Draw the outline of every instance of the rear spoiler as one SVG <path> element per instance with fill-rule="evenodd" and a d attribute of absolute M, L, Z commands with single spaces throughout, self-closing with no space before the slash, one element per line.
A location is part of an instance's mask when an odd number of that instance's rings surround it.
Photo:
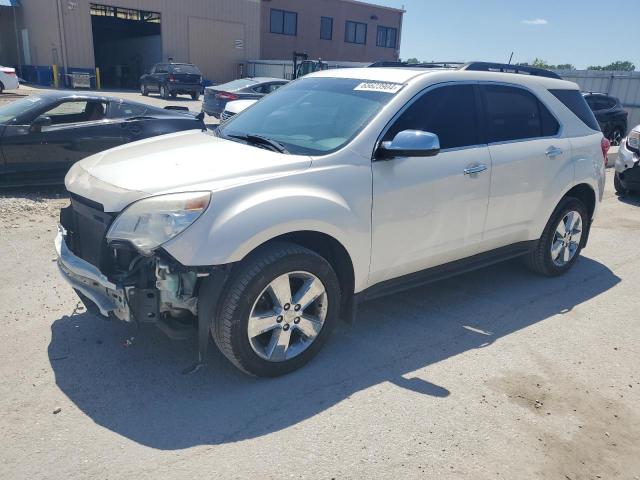
<path fill-rule="evenodd" d="M 183 112 L 192 115 L 198 120 L 202 121 L 203 120 L 205 115 L 204 111 L 199 112 L 201 113 L 195 114 L 196 113 L 190 111 L 188 107 L 184 106 L 174 106 L 170 105 L 163 108 L 166 110 Z"/>

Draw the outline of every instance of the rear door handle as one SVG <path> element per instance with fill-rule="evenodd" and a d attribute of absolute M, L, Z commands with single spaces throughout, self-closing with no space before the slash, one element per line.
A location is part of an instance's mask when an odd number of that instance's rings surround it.
<path fill-rule="evenodd" d="M 557 147 L 552 146 L 547 149 L 545 153 L 548 158 L 552 159 L 557 157 L 563 154 L 563 150 Z"/>
<path fill-rule="evenodd" d="M 480 173 L 488 169 L 487 165 L 482 164 L 478 164 L 480 165 L 477 165 L 466 168 L 463 170 L 465 175 L 472 175 Z"/>

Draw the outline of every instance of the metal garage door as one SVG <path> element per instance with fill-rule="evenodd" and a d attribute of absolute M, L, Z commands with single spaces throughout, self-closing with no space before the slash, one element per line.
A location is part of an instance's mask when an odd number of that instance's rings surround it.
<path fill-rule="evenodd" d="M 216 84 L 223 83 L 238 77 L 239 69 L 238 64 L 245 61 L 245 25 L 240 23 L 232 23 L 194 17 L 189 17 L 189 49 L 190 61 L 200 68 L 205 78 Z"/>

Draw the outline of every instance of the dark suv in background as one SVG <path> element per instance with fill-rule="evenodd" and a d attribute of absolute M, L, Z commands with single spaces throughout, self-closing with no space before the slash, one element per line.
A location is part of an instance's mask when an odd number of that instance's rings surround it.
<path fill-rule="evenodd" d="M 151 92 L 158 92 L 162 98 L 174 98 L 179 94 L 185 94 L 190 95 L 193 100 L 198 100 L 202 91 L 202 74 L 196 65 L 191 64 L 181 63 L 158 63 L 152 68 L 150 72 L 144 75 L 140 79 L 140 90 L 142 95 L 146 96 Z"/>
<path fill-rule="evenodd" d="M 621 140 L 626 136 L 628 126 L 627 123 L 628 112 L 623 108 L 619 99 L 615 97 L 600 93 L 588 92 L 590 93 L 583 93 L 584 97 L 595 116 L 605 137 L 610 140 L 612 145 L 619 145 Z"/>

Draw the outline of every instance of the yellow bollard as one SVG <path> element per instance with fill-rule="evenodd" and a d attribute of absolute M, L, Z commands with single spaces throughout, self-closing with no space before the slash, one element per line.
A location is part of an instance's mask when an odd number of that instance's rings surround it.
<path fill-rule="evenodd" d="M 100 68 L 98 67 L 95 68 L 96 76 L 96 87 L 99 91 L 101 89 L 101 85 Z"/>
<path fill-rule="evenodd" d="M 54 64 L 52 67 L 53 73 L 53 78 L 54 86 L 55 88 L 59 88 L 58 68 L 58 66 Z"/>

